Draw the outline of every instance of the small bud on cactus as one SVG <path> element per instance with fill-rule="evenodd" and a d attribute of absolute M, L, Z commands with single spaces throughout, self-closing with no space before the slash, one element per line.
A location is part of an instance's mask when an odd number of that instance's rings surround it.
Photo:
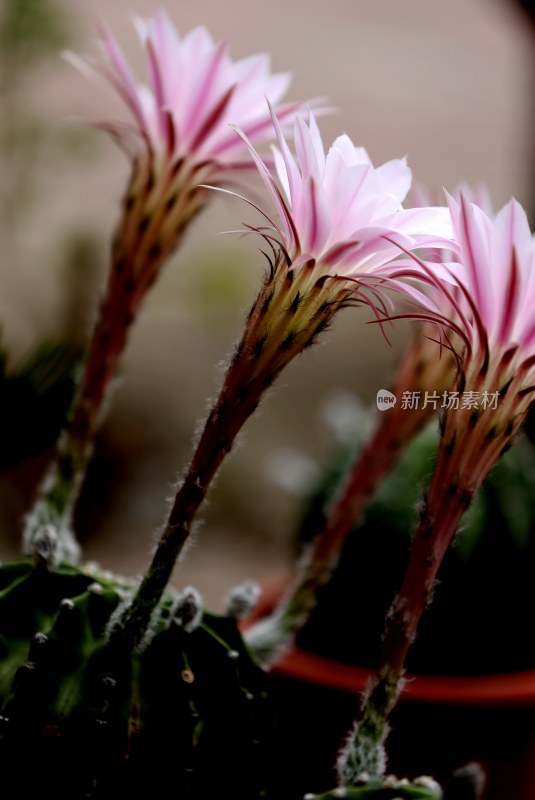
<path fill-rule="evenodd" d="M 202 618 L 203 602 L 200 593 L 193 587 L 187 587 L 180 593 L 172 607 L 170 617 L 173 622 L 187 633 L 190 633 L 197 629 L 201 622 Z"/>
<path fill-rule="evenodd" d="M 231 589 L 226 598 L 225 603 L 225 614 L 238 620 L 242 620 L 246 618 L 254 611 L 260 595 L 260 588 L 256 582 L 248 580 Z"/>
<path fill-rule="evenodd" d="M 399 779 L 393 776 L 389 776 L 384 781 L 376 778 L 363 779 L 358 786 L 343 786 L 321 795 L 309 795 L 317 800 L 338 800 L 342 797 L 346 800 L 393 800 L 442 800 L 443 796 L 440 786 L 434 781 L 426 776 L 415 779 L 412 783 L 405 779 Z"/>
<path fill-rule="evenodd" d="M 58 536 L 53 526 L 49 525 L 42 525 L 36 533 L 33 542 L 35 560 L 38 565 L 40 563 L 52 568 L 58 564 L 60 556 Z"/>

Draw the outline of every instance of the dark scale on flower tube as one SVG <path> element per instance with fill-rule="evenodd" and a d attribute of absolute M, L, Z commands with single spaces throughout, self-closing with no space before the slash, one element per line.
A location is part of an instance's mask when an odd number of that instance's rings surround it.
<path fill-rule="evenodd" d="M 315 313 L 314 318 L 325 317 L 329 314 L 329 320 L 335 309 L 335 301 L 329 300 L 331 301 L 326 301 L 322 302 Z"/>
<path fill-rule="evenodd" d="M 178 197 L 179 196 L 175 193 L 168 198 L 165 204 L 165 212 L 168 213 L 172 210 L 177 201 Z"/>
<path fill-rule="evenodd" d="M 446 455 L 450 456 L 454 453 L 456 439 L 453 435 L 448 441 L 449 442 L 444 443 L 444 451 Z"/>
<path fill-rule="evenodd" d="M 290 304 L 288 310 L 293 313 L 295 313 L 298 309 L 302 299 L 301 295 L 299 291 L 297 291 L 296 295 L 295 295 Z"/>
<path fill-rule="evenodd" d="M 255 342 L 254 347 L 254 355 L 257 359 L 260 356 L 264 349 L 267 338 L 267 334 L 264 334 L 258 338 Z"/>
<path fill-rule="evenodd" d="M 500 458 L 504 456 L 511 448 L 513 444 L 511 440 L 508 440 L 502 449 L 500 453 Z"/>
<path fill-rule="evenodd" d="M 503 355 L 501 359 L 501 366 L 504 367 L 508 365 L 517 351 L 519 346 L 515 345 L 506 350 Z"/>
<path fill-rule="evenodd" d="M 387 450 L 391 452 L 395 452 L 401 447 L 401 440 L 397 436 L 393 436 L 387 440 L 386 445 Z"/>
<path fill-rule="evenodd" d="M 485 347 L 485 352 L 484 361 L 480 370 L 480 376 L 484 377 L 487 373 L 488 371 L 490 354 L 489 353 L 488 342 Z"/>
<path fill-rule="evenodd" d="M 269 308 L 271 302 L 273 298 L 273 293 L 269 293 L 271 294 L 267 295 L 262 304 L 260 312 L 261 315 L 265 315 Z"/>
<path fill-rule="evenodd" d="M 134 207 L 136 200 L 135 194 L 134 196 L 130 194 L 125 198 L 124 205 L 125 210 L 127 213 L 131 212 Z"/>
<path fill-rule="evenodd" d="M 239 386 L 237 391 L 237 395 L 240 400 L 245 400 L 250 393 L 253 385 L 249 382 L 247 383 L 243 383 Z"/>
<path fill-rule="evenodd" d="M 297 332 L 290 329 L 281 343 L 281 349 L 286 350 L 290 349 L 294 344 L 297 337 Z"/>
<path fill-rule="evenodd" d="M 155 182 L 153 171 L 151 170 L 147 179 L 147 181 L 144 190 L 145 194 L 148 195 L 152 190 L 154 188 Z"/>
<path fill-rule="evenodd" d="M 461 492 L 459 497 L 459 501 L 460 505 L 464 510 L 468 509 L 471 504 L 473 497 L 473 491 L 465 488 Z"/>
<path fill-rule="evenodd" d="M 497 435 L 497 430 L 496 426 L 492 426 L 487 432 L 485 437 L 487 441 L 492 441 Z"/>
<path fill-rule="evenodd" d="M 455 497 L 459 491 L 459 487 L 457 483 L 453 482 L 446 487 L 446 491 L 447 495 L 451 497 Z"/>
<path fill-rule="evenodd" d="M 423 540 L 430 539 L 433 534 L 433 526 L 430 522 L 423 527 L 422 528 L 422 536 Z"/>
<path fill-rule="evenodd" d="M 509 420 L 509 421 L 504 431 L 504 436 L 508 438 L 513 434 L 514 429 L 515 425 L 513 420 Z"/>
<path fill-rule="evenodd" d="M 262 378 L 261 383 L 262 389 L 264 390 L 270 387 L 274 382 L 276 377 L 276 373 L 274 374 L 272 373 L 268 373 Z"/>
<path fill-rule="evenodd" d="M 124 273 L 126 266 L 126 257 L 122 256 L 118 258 L 117 259 L 114 264 L 115 272 L 119 275 L 123 273 Z"/>
<path fill-rule="evenodd" d="M 499 393 L 501 398 L 503 399 L 506 395 L 510 388 L 513 380 L 512 376 L 502 388 L 501 388 Z"/>
<path fill-rule="evenodd" d="M 317 331 L 304 343 L 303 348 L 303 350 L 309 348 L 315 344 L 318 338 L 318 334 Z"/>
<path fill-rule="evenodd" d="M 230 436 L 221 436 L 219 443 L 219 447 L 220 451 L 226 454 L 230 453 L 232 449 L 234 439 Z"/>
<path fill-rule="evenodd" d="M 331 277 L 330 275 L 324 274 L 326 275 L 321 275 L 315 282 L 313 288 L 317 290 L 322 290 L 325 284 Z"/>
<path fill-rule="evenodd" d="M 143 216 L 138 225 L 138 232 L 140 236 L 143 236 L 146 231 L 148 228 L 151 220 L 150 215 L 147 214 Z"/>
<path fill-rule="evenodd" d="M 310 345 L 314 343 L 317 339 L 319 335 L 328 329 L 331 323 L 331 317 L 323 316 L 325 317 L 321 318 L 315 329 L 311 338 L 308 344 Z"/>
<path fill-rule="evenodd" d="M 209 160 L 205 159 L 206 160 L 199 161 L 194 167 L 192 175 L 197 173 L 200 172 L 207 167 L 211 167 L 213 163 Z"/>
<path fill-rule="evenodd" d="M 151 260 L 155 260 L 160 256 L 161 252 L 162 249 L 160 244 L 156 242 L 151 247 L 149 251 L 149 259 Z"/>
<path fill-rule="evenodd" d="M 471 413 L 469 417 L 468 422 L 469 426 L 473 428 L 476 426 L 480 416 L 478 409 L 474 409 Z"/>
<path fill-rule="evenodd" d="M 246 319 L 246 328 L 254 313 L 257 306 L 256 302 L 250 308 L 247 314 Z M 236 348 L 236 353 L 241 352 L 243 348 L 241 341 L 240 343 Z"/>
<path fill-rule="evenodd" d="M 184 158 L 182 157 L 178 159 L 177 159 L 173 165 L 172 164 L 171 173 L 171 177 L 176 177 L 184 162 Z"/>
<path fill-rule="evenodd" d="M 416 377 L 421 376 L 425 370 L 427 365 L 427 363 L 425 359 L 419 359 L 416 363 L 414 369 L 414 373 Z"/>

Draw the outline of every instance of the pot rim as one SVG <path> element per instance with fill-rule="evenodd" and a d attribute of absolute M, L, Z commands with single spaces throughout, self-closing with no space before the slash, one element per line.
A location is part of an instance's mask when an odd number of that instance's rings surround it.
<path fill-rule="evenodd" d="M 473 706 L 535 706 L 535 669 L 504 673 L 473 675 L 445 675 L 407 674 L 400 701 L 446 703 Z M 316 684 L 323 687 L 353 693 L 361 693 L 374 675 L 374 670 L 337 661 L 302 649 L 293 645 L 270 670 L 273 674 Z M 272 611 L 288 583 L 288 576 L 277 576 L 264 584 L 260 602 L 255 611 L 244 623 L 242 629 L 246 629 Z"/>

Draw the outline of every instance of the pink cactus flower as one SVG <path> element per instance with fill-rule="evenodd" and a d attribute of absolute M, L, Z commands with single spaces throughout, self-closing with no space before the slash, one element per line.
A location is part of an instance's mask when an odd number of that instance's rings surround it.
<path fill-rule="evenodd" d="M 230 128 L 230 123 L 239 125 L 253 141 L 272 137 L 273 133 L 265 98 L 275 105 L 282 120 L 290 117 L 299 107 L 299 103 L 278 105 L 290 85 L 290 74 L 271 74 L 269 55 L 261 54 L 235 61 L 230 59 L 227 42 L 215 43 L 205 26 L 197 27 L 182 38 L 165 12 L 161 9 L 150 19 L 135 18 L 135 26 L 146 55 L 148 85 L 138 83 L 114 36 L 103 25 L 101 46 L 105 60 L 97 63 L 96 68 L 119 94 L 130 112 L 132 123 L 127 127 L 119 123 L 105 124 L 123 143 L 130 143 L 132 135 L 163 158 L 185 158 L 198 164 L 208 161 L 224 169 L 238 165 L 243 167 L 243 147 Z"/>
<path fill-rule="evenodd" d="M 451 237 L 451 228 L 444 208 L 403 209 L 402 204 L 411 185 L 412 175 L 405 159 L 395 159 L 375 168 L 365 149 L 354 145 L 347 135 L 338 136 L 326 154 L 314 115 L 310 112 L 308 125 L 300 118 L 296 118 L 294 125 L 295 156 L 291 152 L 283 135 L 278 117 L 272 113 L 279 149 L 274 148 L 276 176 L 272 174 L 243 131 L 238 131 L 247 144 L 276 208 L 280 222 L 273 223 L 277 244 L 285 249 L 290 256 L 294 269 L 311 259 L 322 264 L 324 273 L 352 278 L 374 273 L 401 254 L 395 242 L 411 248 L 436 241 L 444 247 L 444 238 Z"/>
<path fill-rule="evenodd" d="M 270 343 L 269 352 L 277 351 L 282 365 L 314 339 L 317 333 L 328 324 L 336 310 L 345 305 L 366 304 L 373 309 L 379 322 L 393 303 L 383 290 L 387 288 L 406 294 L 416 302 L 420 301 L 419 293 L 405 278 L 428 280 L 425 272 L 413 264 L 407 269 L 396 261 L 404 253 L 419 247 L 451 247 L 451 225 L 446 208 L 403 209 L 402 202 L 410 186 L 411 172 L 404 159 L 392 160 L 375 169 L 365 149 L 354 146 L 346 134 L 337 138 L 326 155 L 314 115 L 310 113 L 308 126 L 299 116 L 294 123 L 295 156 L 291 153 L 274 112 L 273 123 L 279 147 L 274 149 L 275 170 L 271 171 L 242 130 L 237 131 L 248 147 L 275 207 L 276 216 L 260 210 L 269 225 L 248 228 L 262 236 L 272 249 L 273 255 L 258 318 L 259 331 L 250 323 L 250 335 Z M 259 346 L 251 341 L 257 355 L 256 370 L 264 369 Z"/>
<path fill-rule="evenodd" d="M 68 57 L 84 71 L 104 77 L 122 99 L 132 117 L 130 123 L 102 122 L 97 126 L 109 132 L 131 159 L 132 171 L 112 249 L 112 262 L 100 315 L 93 335 L 70 424 L 59 443 L 58 456 L 44 480 L 39 499 L 26 519 L 25 546 L 30 553 L 41 530 L 51 528 L 60 540 L 61 552 L 75 558 L 77 550 L 72 534 L 72 515 L 88 462 L 103 403 L 130 330 L 146 296 L 168 257 L 175 251 L 194 216 L 204 207 L 210 195 L 201 183 L 225 184 L 244 165 L 252 166 L 243 143 L 228 124 L 237 122 L 255 143 L 274 134 L 265 97 L 275 104 L 282 119 L 289 119 L 300 104 L 278 105 L 290 82 L 287 74 L 270 74 L 268 56 L 260 55 L 232 62 L 225 43 L 215 44 L 205 27 L 198 27 L 182 39 L 165 13 L 161 11 L 147 21 L 139 19 L 135 23 L 147 57 L 148 86 L 137 82 L 114 36 L 104 27 L 101 42 L 103 57 L 94 67 L 73 55 Z"/>

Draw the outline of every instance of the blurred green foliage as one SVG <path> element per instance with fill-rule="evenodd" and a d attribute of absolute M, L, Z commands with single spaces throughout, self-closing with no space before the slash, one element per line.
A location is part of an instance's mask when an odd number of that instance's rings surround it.
<path fill-rule="evenodd" d="M 50 55 L 55 54 L 66 45 L 69 39 L 69 31 L 65 15 L 53 0 L 4 0 L 4 10 L 0 18 L 0 62 L 6 71 L 4 82 L 11 82 L 35 66 L 36 62 Z"/>
<path fill-rule="evenodd" d="M 6 469 L 50 447 L 55 441 L 65 421 L 74 391 L 74 375 L 76 366 L 81 356 L 80 350 L 67 343 L 46 342 L 39 345 L 20 366 L 14 369 L 8 369 L 6 352 L 0 349 L 0 469 Z"/>
<path fill-rule="evenodd" d="M 533 645 L 525 633 L 535 611 L 535 446 L 523 433 L 490 473 L 463 518 L 457 534 L 442 563 L 432 603 L 423 617 L 416 642 L 411 649 L 408 671 L 433 673 L 472 674 L 533 668 Z M 382 482 L 346 541 L 339 563 L 328 584 L 322 588 L 318 604 L 298 638 L 302 648 L 350 663 L 372 666 L 377 663 L 383 621 L 403 578 L 420 504 L 432 474 L 438 438 L 436 421 L 415 437 L 387 478 Z M 362 447 L 354 442 L 340 447 L 328 463 L 308 502 L 301 528 L 303 540 L 321 528 L 331 499 L 335 496 L 343 476 Z M 358 636 L 347 636 L 347 619 Z"/>

